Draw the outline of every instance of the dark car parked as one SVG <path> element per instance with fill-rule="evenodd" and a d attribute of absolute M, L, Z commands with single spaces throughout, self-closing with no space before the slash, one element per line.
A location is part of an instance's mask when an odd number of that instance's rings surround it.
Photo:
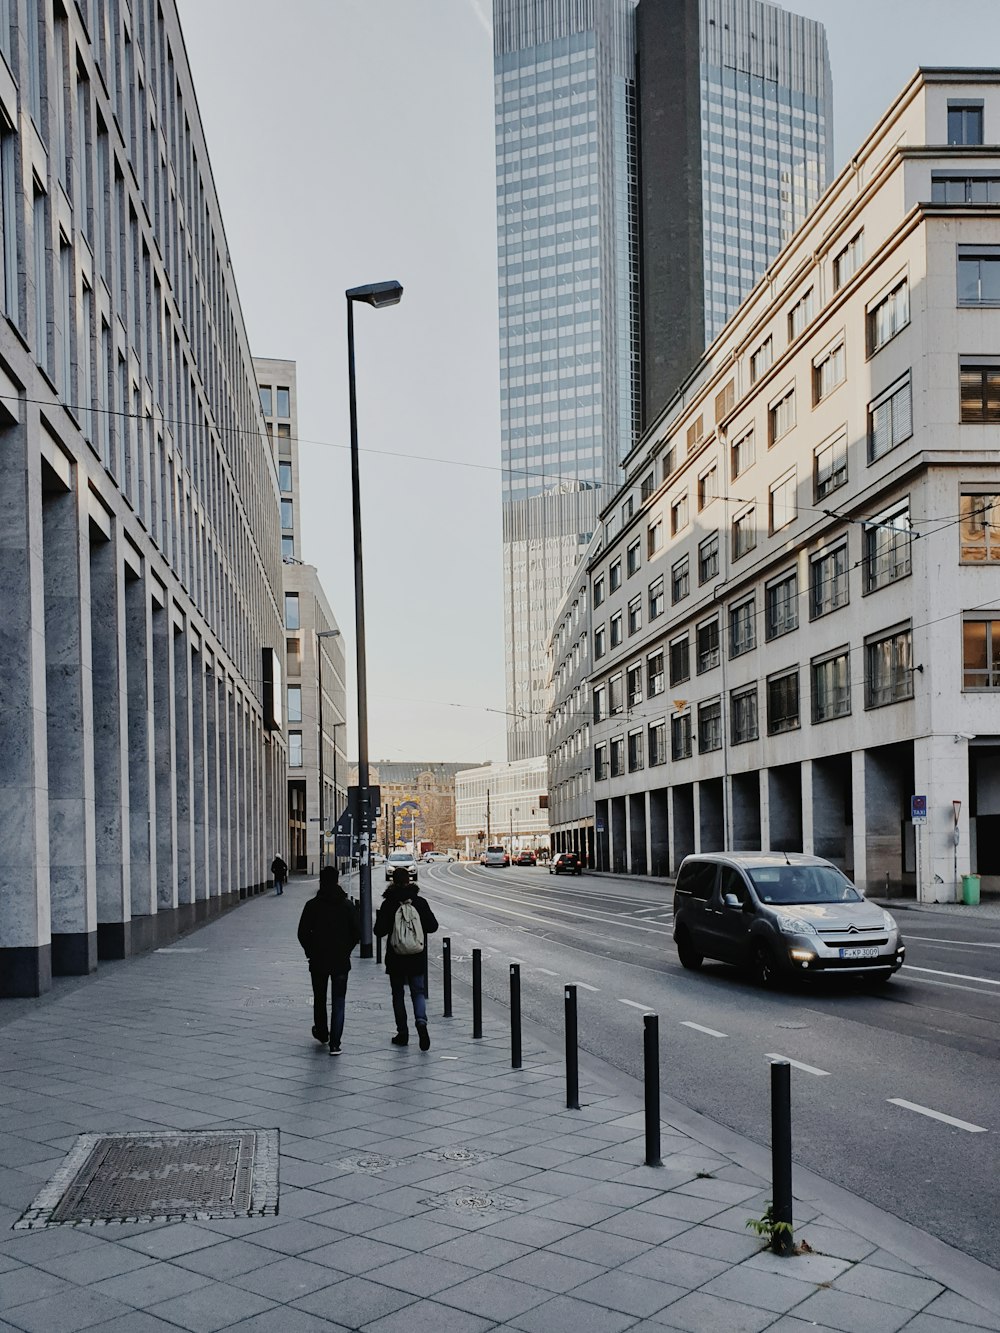
<path fill-rule="evenodd" d="M 896 922 L 889 912 L 865 899 L 841 870 L 821 858 L 796 853 L 754 852 L 686 856 L 678 872 L 674 897 L 674 938 L 682 967 L 697 970 L 705 957 L 749 968 L 760 984 L 769 986 L 782 976 L 840 975 L 887 981 L 903 964 L 906 949 Z"/>
<path fill-rule="evenodd" d="M 514 860 L 514 864 L 521 866 L 535 866 L 537 861 L 536 855 L 534 851 L 529 849 L 524 849 L 517 854 Z"/>
<path fill-rule="evenodd" d="M 582 874 L 582 867 L 579 856 L 573 852 L 560 852 L 549 862 L 549 874 L 574 873 L 578 875 Z"/>

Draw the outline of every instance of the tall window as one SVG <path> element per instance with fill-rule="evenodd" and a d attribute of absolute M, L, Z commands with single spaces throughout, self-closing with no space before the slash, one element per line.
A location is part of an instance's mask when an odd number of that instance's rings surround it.
<path fill-rule="evenodd" d="M 648 592 L 649 606 L 649 620 L 653 621 L 664 613 L 665 607 L 664 580 L 662 575 L 650 585 Z"/>
<path fill-rule="evenodd" d="M 714 464 L 699 476 L 697 490 L 699 512 L 707 507 L 718 495 L 718 479 L 717 468 Z"/>
<path fill-rule="evenodd" d="M 671 757 L 675 762 L 691 757 L 692 751 L 692 736 L 691 715 L 689 711 L 679 715 L 674 715 L 671 719 Z"/>
<path fill-rule="evenodd" d="M 822 353 L 813 362 L 814 403 L 819 403 L 846 379 L 846 354 L 844 342 L 840 342 L 837 346 Z"/>
<path fill-rule="evenodd" d="M 621 560 L 619 559 L 611 564 L 608 575 L 610 591 L 615 591 L 620 587 L 622 579 L 622 569 Z"/>
<path fill-rule="evenodd" d="M 689 557 L 685 556 L 673 565 L 671 571 L 671 598 L 673 606 L 688 596 L 690 592 Z"/>
<path fill-rule="evenodd" d="M 78 358 L 80 381 L 81 424 L 85 436 L 91 443 L 95 442 L 93 414 L 93 348 L 94 342 L 93 317 L 93 295 L 90 286 L 84 281 L 81 286 L 80 329 L 78 340 Z"/>
<path fill-rule="evenodd" d="M 285 624 L 286 630 L 296 630 L 300 628 L 300 610 L 299 595 L 295 593 L 286 593 L 284 597 L 285 611 Z"/>
<path fill-rule="evenodd" d="M 960 305 L 1000 305 L 1000 246 L 986 246 L 978 247 L 960 246 L 958 253 L 958 301 Z"/>
<path fill-rule="evenodd" d="M 961 399 L 960 421 L 965 424 L 1000 423 L 1000 358 L 974 361 L 963 358 L 960 371 Z"/>
<path fill-rule="evenodd" d="M 769 491 L 769 510 L 770 530 L 772 534 L 791 523 L 796 518 L 796 475 L 794 469 L 770 486 Z"/>
<path fill-rule="evenodd" d="M 1000 494 L 983 492 L 963 492 L 960 498 L 960 560 L 964 563 L 978 563 L 1000 561 Z"/>
<path fill-rule="evenodd" d="M 716 423 L 721 422 L 731 413 L 735 404 L 735 380 L 730 380 L 722 390 L 716 395 L 714 406 Z"/>
<path fill-rule="evenodd" d="M 670 642 L 669 648 L 670 674 L 671 687 L 690 679 L 690 652 L 688 635 L 686 634 Z"/>
<path fill-rule="evenodd" d="M 697 647 L 697 672 L 701 674 L 718 666 L 720 662 L 720 641 L 719 620 L 717 616 L 699 624 L 696 631 Z"/>
<path fill-rule="evenodd" d="M 649 766 L 655 766 L 661 765 L 667 761 L 666 740 L 666 731 L 665 722 L 661 720 L 648 726 L 648 746 Z"/>
<path fill-rule="evenodd" d="M 698 725 L 699 753 L 703 754 L 722 749 L 722 733 L 721 702 L 718 698 L 698 705 Z"/>
<path fill-rule="evenodd" d="M 799 621 L 798 610 L 798 578 L 796 570 L 791 570 L 769 582 L 765 587 L 765 638 L 770 640 L 797 629 Z"/>
<path fill-rule="evenodd" d="M 16 205 L 17 198 L 16 139 L 6 124 L 0 121 L 0 211 L 1 209 L 3 278 L 2 289 L 5 312 L 15 323 L 19 323 L 17 220 Z"/>
<path fill-rule="evenodd" d="M 627 611 L 628 621 L 628 632 L 630 636 L 636 634 L 642 627 L 642 600 L 641 596 L 637 596 L 628 603 Z"/>
<path fill-rule="evenodd" d="M 642 679 L 642 669 L 641 664 L 636 664 L 626 669 L 626 691 L 629 709 L 635 708 L 642 703 L 643 696 Z"/>
<path fill-rule="evenodd" d="M 605 599 L 605 580 L 603 575 L 595 578 L 593 586 L 593 605 L 595 609 L 601 605 Z"/>
<path fill-rule="evenodd" d="M 607 648 L 607 643 L 606 628 L 604 624 L 600 624 L 594 630 L 594 656 L 595 660 L 599 660 L 606 654 Z"/>
<path fill-rule="evenodd" d="M 847 605 L 849 598 L 847 547 L 846 543 L 813 557 L 810 562 L 810 616 L 814 619 Z"/>
<path fill-rule="evenodd" d="M 913 698 L 912 645 L 912 630 L 907 626 L 880 636 L 873 636 L 865 639 L 865 696 L 867 708 L 874 708 Z"/>
<path fill-rule="evenodd" d="M 270 387 L 266 386 L 260 386 L 259 391 L 261 406 L 263 414 L 269 417 L 273 415 L 272 406 L 272 391 Z"/>
<path fill-rule="evenodd" d="M 755 635 L 755 598 L 751 597 L 729 607 L 730 658 L 735 658 L 753 650 L 756 644 Z"/>
<path fill-rule="evenodd" d="M 963 146 L 982 145 L 984 141 L 983 112 L 983 101 L 949 101 L 947 112 L 948 145 Z"/>
<path fill-rule="evenodd" d="M 72 249 L 60 234 L 59 256 L 60 340 L 60 388 L 66 400 L 71 403 L 75 401 L 72 383 L 72 306 L 73 262 Z"/>
<path fill-rule="evenodd" d="M 662 547 L 664 538 L 662 520 L 657 520 L 647 528 L 647 557 L 651 559 Z"/>
<path fill-rule="evenodd" d="M 799 337 L 813 317 L 815 304 L 814 297 L 814 292 L 811 287 L 792 307 L 788 316 L 788 329 L 790 342 Z"/>
<path fill-rule="evenodd" d="M 47 203 L 46 196 L 36 181 L 33 196 L 33 240 L 35 296 L 35 355 L 39 364 L 48 369 L 50 365 L 49 353 L 48 324 Z"/>
<path fill-rule="evenodd" d="M 82 67 L 78 67 L 76 78 L 76 120 L 77 146 L 75 156 L 77 175 L 77 219 L 82 233 L 88 238 L 92 235 L 90 224 L 91 184 L 90 177 L 91 165 L 90 110 L 89 98 L 90 86 Z"/>
<path fill-rule="evenodd" d="M 298 685 L 288 685 L 287 690 L 287 720 L 291 723 L 300 723 L 302 719 L 302 687 Z"/>
<path fill-rule="evenodd" d="M 753 506 L 734 516 L 732 524 L 732 557 L 735 561 L 750 552 L 756 545 L 756 531 L 755 510 Z"/>
<path fill-rule="evenodd" d="M 661 648 L 647 657 L 647 691 L 650 696 L 654 696 L 663 692 L 665 687 L 664 670 L 664 653 Z"/>
<path fill-rule="evenodd" d="M 675 535 L 688 525 L 688 497 L 686 492 L 671 503 L 670 511 L 671 515 L 671 534 Z"/>
<path fill-rule="evenodd" d="M 595 722 L 600 722 L 604 720 L 608 717 L 608 708 L 607 687 L 603 685 L 594 686 L 592 699 L 593 705 L 593 717 Z"/>
<path fill-rule="evenodd" d="M 699 543 L 698 552 L 699 584 L 702 585 L 709 581 L 717 578 L 719 573 L 719 534 L 716 532 L 711 534 Z"/>
<path fill-rule="evenodd" d="M 276 395 L 277 397 L 277 416 L 286 419 L 290 417 L 290 393 L 288 387 L 278 387 Z"/>
<path fill-rule="evenodd" d="M 864 258 L 864 240 L 863 231 L 859 231 L 835 257 L 833 262 L 834 290 L 838 290 L 845 285 L 860 267 Z"/>
<path fill-rule="evenodd" d="M 752 354 L 750 360 L 750 374 L 751 384 L 755 383 L 763 376 L 773 363 L 773 338 L 769 336 Z"/>
<path fill-rule="evenodd" d="M 612 778 L 624 775 L 624 736 L 619 736 L 611 739 L 610 746 L 610 774 Z"/>
<path fill-rule="evenodd" d="M 848 478 L 847 433 L 843 431 L 818 446 L 814 453 L 814 495 L 817 502 L 847 483 Z"/>
<path fill-rule="evenodd" d="M 767 734 L 774 735 L 799 727 L 799 681 L 797 669 L 767 679 Z"/>
<path fill-rule="evenodd" d="M 731 713 L 731 736 L 733 745 L 743 744 L 758 739 L 759 732 L 758 725 L 757 686 L 753 686 L 733 692 L 730 699 Z"/>
<path fill-rule="evenodd" d="M 769 428 L 769 446 L 773 445 L 790 430 L 795 426 L 795 397 L 794 386 L 785 392 L 782 396 L 771 403 L 768 414 Z"/>
<path fill-rule="evenodd" d="M 912 435 L 913 431 L 910 374 L 903 377 L 869 405 L 869 419 L 868 446 L 869 462 L 876 461 Z"/>
<path fill-rule="evenodd" d="M 597 743 L 594 748 L 594 777 L 595 781 L 599 782 L 607 780 L 608 774 L 608 762 L 607 747 L 606 743 Z"/>
<path fill-rule="evenodd" d="M 639 729 L 629 733 L 627 738 L 628 768 L 629 772 L 634 772 L 642 769 L 644 765 L 643 760 L 643 731 Z"/>
<path fill-rule="evenodd" d="M 610 644 L 611 648 L 616 648 L 622 643 L 623 635 L 623 620 L 621 612 L 617 612 L 610 617 L 609 625 L 610 629 Z"/>
<path fill-rule="evenodd" d="M 288 461 L 280 461 L 278 467 L 279 487 L 282 492 L 289 492 L 292 490 L 292 464 Z"/>
<path fill-rule="evenodd" d="M 813 661 L 811 667 L 812 721 L 818 723 L 847 715 L 851 713 L 849 658 L 849 651 L 845 648 L 832 655 Z"/>
<path fill-rule="evenodd" d="M 95 231 L 94 239 L 98 272 L 106 278 L 108 270 L 108 251 L 110 243 L 108 221 L 108 201 L 110 189 L 109 166 L 109 143 L 107 130 L 102 119 L 98 115 L 97 122 L 97 176 L 94 195 Z"/>
<path fill-rule="evenodd" d="M 966 617 L 963 623 L 963 691 L 1000 690 L 1000 618 Z"/>
<path fill-rule="evenodd" d="M 911 551 L 912 533 L 908 501 L 874 517 L 863 528 L 865 592 L 872 592 L 911 574 Z"/>
<path fill-rule="evenodd" d="M 695 450 L 701 443 L 705 437 L 704 422 L 703 415 L 699 415 L 695 420 L 688 428 L 686 434 L 686 447 L 689 454 Z"/>
<path fill-rule="evenodd" d="M 629 544 L 626 554 L 627 573 L 628 577 L 632 577 L 639 570 L 641 563 L 641 545 L 640 541 L 637 537 L 633 542 Z"/>
<path fill-rule="evenodd" d="M 609 678 L 608 687 L 609 716 L 615 716 L 622 713 L 624 709 L 623 682 L 623 675 L 619 672 Z"/>
<path fill-rule="evenodd" d="M 280 501 L 281 523 L 282 529 L 289 530 L 294 529 L 294 502 L 290 499 L 282 498 Z"/>
<path fill-rule="evenodd" d="M 875 301 L 868 309 L 867 318 L 868 356 L 873 355 L 884 346 L 909 323 L 908 282 L 903 277 L 889 293 Z"/>
<path fill-rule="evenodd" d="M 733 481 L 745 472 L 755 462 L 754 433 L 751 428 L 738 437 L 731 445 L 731 474 Z"/>

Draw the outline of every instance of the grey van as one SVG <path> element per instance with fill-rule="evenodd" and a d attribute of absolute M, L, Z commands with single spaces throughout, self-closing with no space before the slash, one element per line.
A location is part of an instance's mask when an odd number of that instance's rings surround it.
<path fill-rule="evenodd" d="M 673 929 L 679 960 L 685 968 L 698 969 L 706 957 L 748 968 L 762 986 L 772 985 L 780 976 L 815 975 L 861 976 L 886 982 L 904 963 L 905 947 L 897 923 L 889 912 L 866 900 L 841 870 L 822 858 L 785 852 L 701 853 L 684 858 L 675 883 Z"/>

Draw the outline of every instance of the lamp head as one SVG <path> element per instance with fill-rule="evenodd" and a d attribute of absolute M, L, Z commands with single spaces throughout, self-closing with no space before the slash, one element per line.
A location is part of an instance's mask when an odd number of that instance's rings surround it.
<path fill-rule="evenodd" d="M 376 309 L 400 303 L 403 292 L 403 287 L 396 279 L 377 283 L 364 285 L 347 290 L 345 294 L 348 301 L 359 301 L 371 305 Z"/>

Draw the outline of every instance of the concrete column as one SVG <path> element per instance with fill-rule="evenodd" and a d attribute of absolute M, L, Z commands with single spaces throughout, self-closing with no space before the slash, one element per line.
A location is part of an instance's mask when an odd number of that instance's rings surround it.
<path fill-rule="evenodd" d="M 88 502 L 76 489 L 67 490 L 43 460 L 43 521 L 45 652 L 49 802 L 49 856 L 53 975 L 84 975 L 97 969 L 97 917 L 93 761 L 93 735 L 88 522 L 80 507 Z"/>
<path fill-rule="evenodd" d="M 815 812 L 814 807 L 814 775 L 813 760 L 802 760 L 800 765 L 801 799 L 802 849 L 804 853 L 811 855 L 815 854 L 814 827 Z"/>
<path fill-rule="evenodd" d="M 914 740 L 914 773 L 916 794 L 925 794 L 927 798 L 927 824 L 917 827 L 919 862 L 918 900 L 930 903 L 956 902 L 961 898 L 961 875 L 969 873 L 970 857 L 969 822 L 970 805 L 968 741 L 952 733 L 922 737 Z M 958 830 L 960 839 L 956 848 L 954 840 L 955 822 L 953 804 L 956 799 L 961 802 Z"/>
<path fill-rule="evenodd" d="M 869 885 L 868 876 L 867 845 L 867 820 L 866 813 L 867 799 L 865 750 L 858 750 L 851 753 L 852 783 L 852 814 L 854 882 L 863 893 L 867 893 L 871 887 L 873 892 L 877 887 Z"/>
<path fill-rule="evenodd" d="M 227 692 L 227 744 L 228 754 L 227 803 L 223 810 L 226 831 L 225 848 L 227 857 L 230 891 L 243 897 L 239 861 L 240 849 L 238 831 L 239 776 L 237 727 L 238 722 L 235 687 Z"/>
<path fill-rule="evenodd" d="M 179 907 L 190 909 L 195 901 L 193 866 L 194 838 L 194 798 L 192 786 L 192 762 L 193 740 L 191 658 L 186 633 L 175 622 L 172 629 L 173 639 L 172 648 L 175 758 L 174 767 L 176 811 L 176 836 L 175 849 L 177 881 L 177 900 Z"/>
<path fill-rule="evenodd" d="M 156 798 L 155 838 L 157 871 L 156 876 L 157 932 L 160 939 L 171 938 L 176 934 L 177 880 L 177 812 L 174 774 L 176 762 L 172 657 L 173 653 L 173 637 L 167 605 L 158 600 L 159 589 L 154 589 L 152 608 L 154 765 Z"/>
<path fill-rule="evenodd" d="M 192 647 L 190 652 L 192 745 L 191 756 L 192 823 L 192 847 L 191 870 L 193 878 L 193 901 L 203 903 L 209 895 L 208 862 L 208 785 L 206 754 L 206 677 L 203 656 L 197 648 Z"/>
<path fill-rule="evenodd" d="M 115 524 L 110 542 L 92 527 L 90 551 L 91 611 L 91 651 L 93 699 L 98 958 L 114 959 L 126 958 L 133 952 L 132 929 L 128 732 L 127 635 L 124 567 L 119 549 L 120 531 Z"/>
<path fill-rule="evenodd" d="M 128 564 L 124 566 L 128 743 L 128 794 L 130 883 L 133 950 L 149 949 L 155 941 L 156 890 L 156 848 L 152 832 L 155 815 L 155 777 L 153 765 L 152 660 L 151 611 L 145 581 Z"/>
<path fill-rule="evenodd" d="M 760 791 L 760 849 L 764 851 L 771 851 L 771 806 L 769 772 L 768 768 L 764 767 L 759 771 Z"/>
<path fill-rule="evenodd" d="M 218 812 L 218 845 L 221 891 L 225 894 L 236 893 L 236 887 L 233 866 L 231 838 L 231 793 L 233 772 L 231 726 L 231 699 L 228 683 L 223 676 L 218 683 L 218 704 L 219 789 Z"/>
<path fill-rule="evenodd" d="M 32 433 L 38 430 L 37 411 L 29 404 L 0 403 L 0 436 L 4 462 L 0 472 L 0 582 L 4 596 L 0 628 L 0 651 L 5 669 L 0 674 L 0 963 L 0 996 L 36 996 L 51 988 L 51 971 L 44 611 L 41 483 L 33 448 L 29 465 L 27 420 L 30 415 Z M 12 424 L 9 412 L 15 411 L 22 419 Z"/>

